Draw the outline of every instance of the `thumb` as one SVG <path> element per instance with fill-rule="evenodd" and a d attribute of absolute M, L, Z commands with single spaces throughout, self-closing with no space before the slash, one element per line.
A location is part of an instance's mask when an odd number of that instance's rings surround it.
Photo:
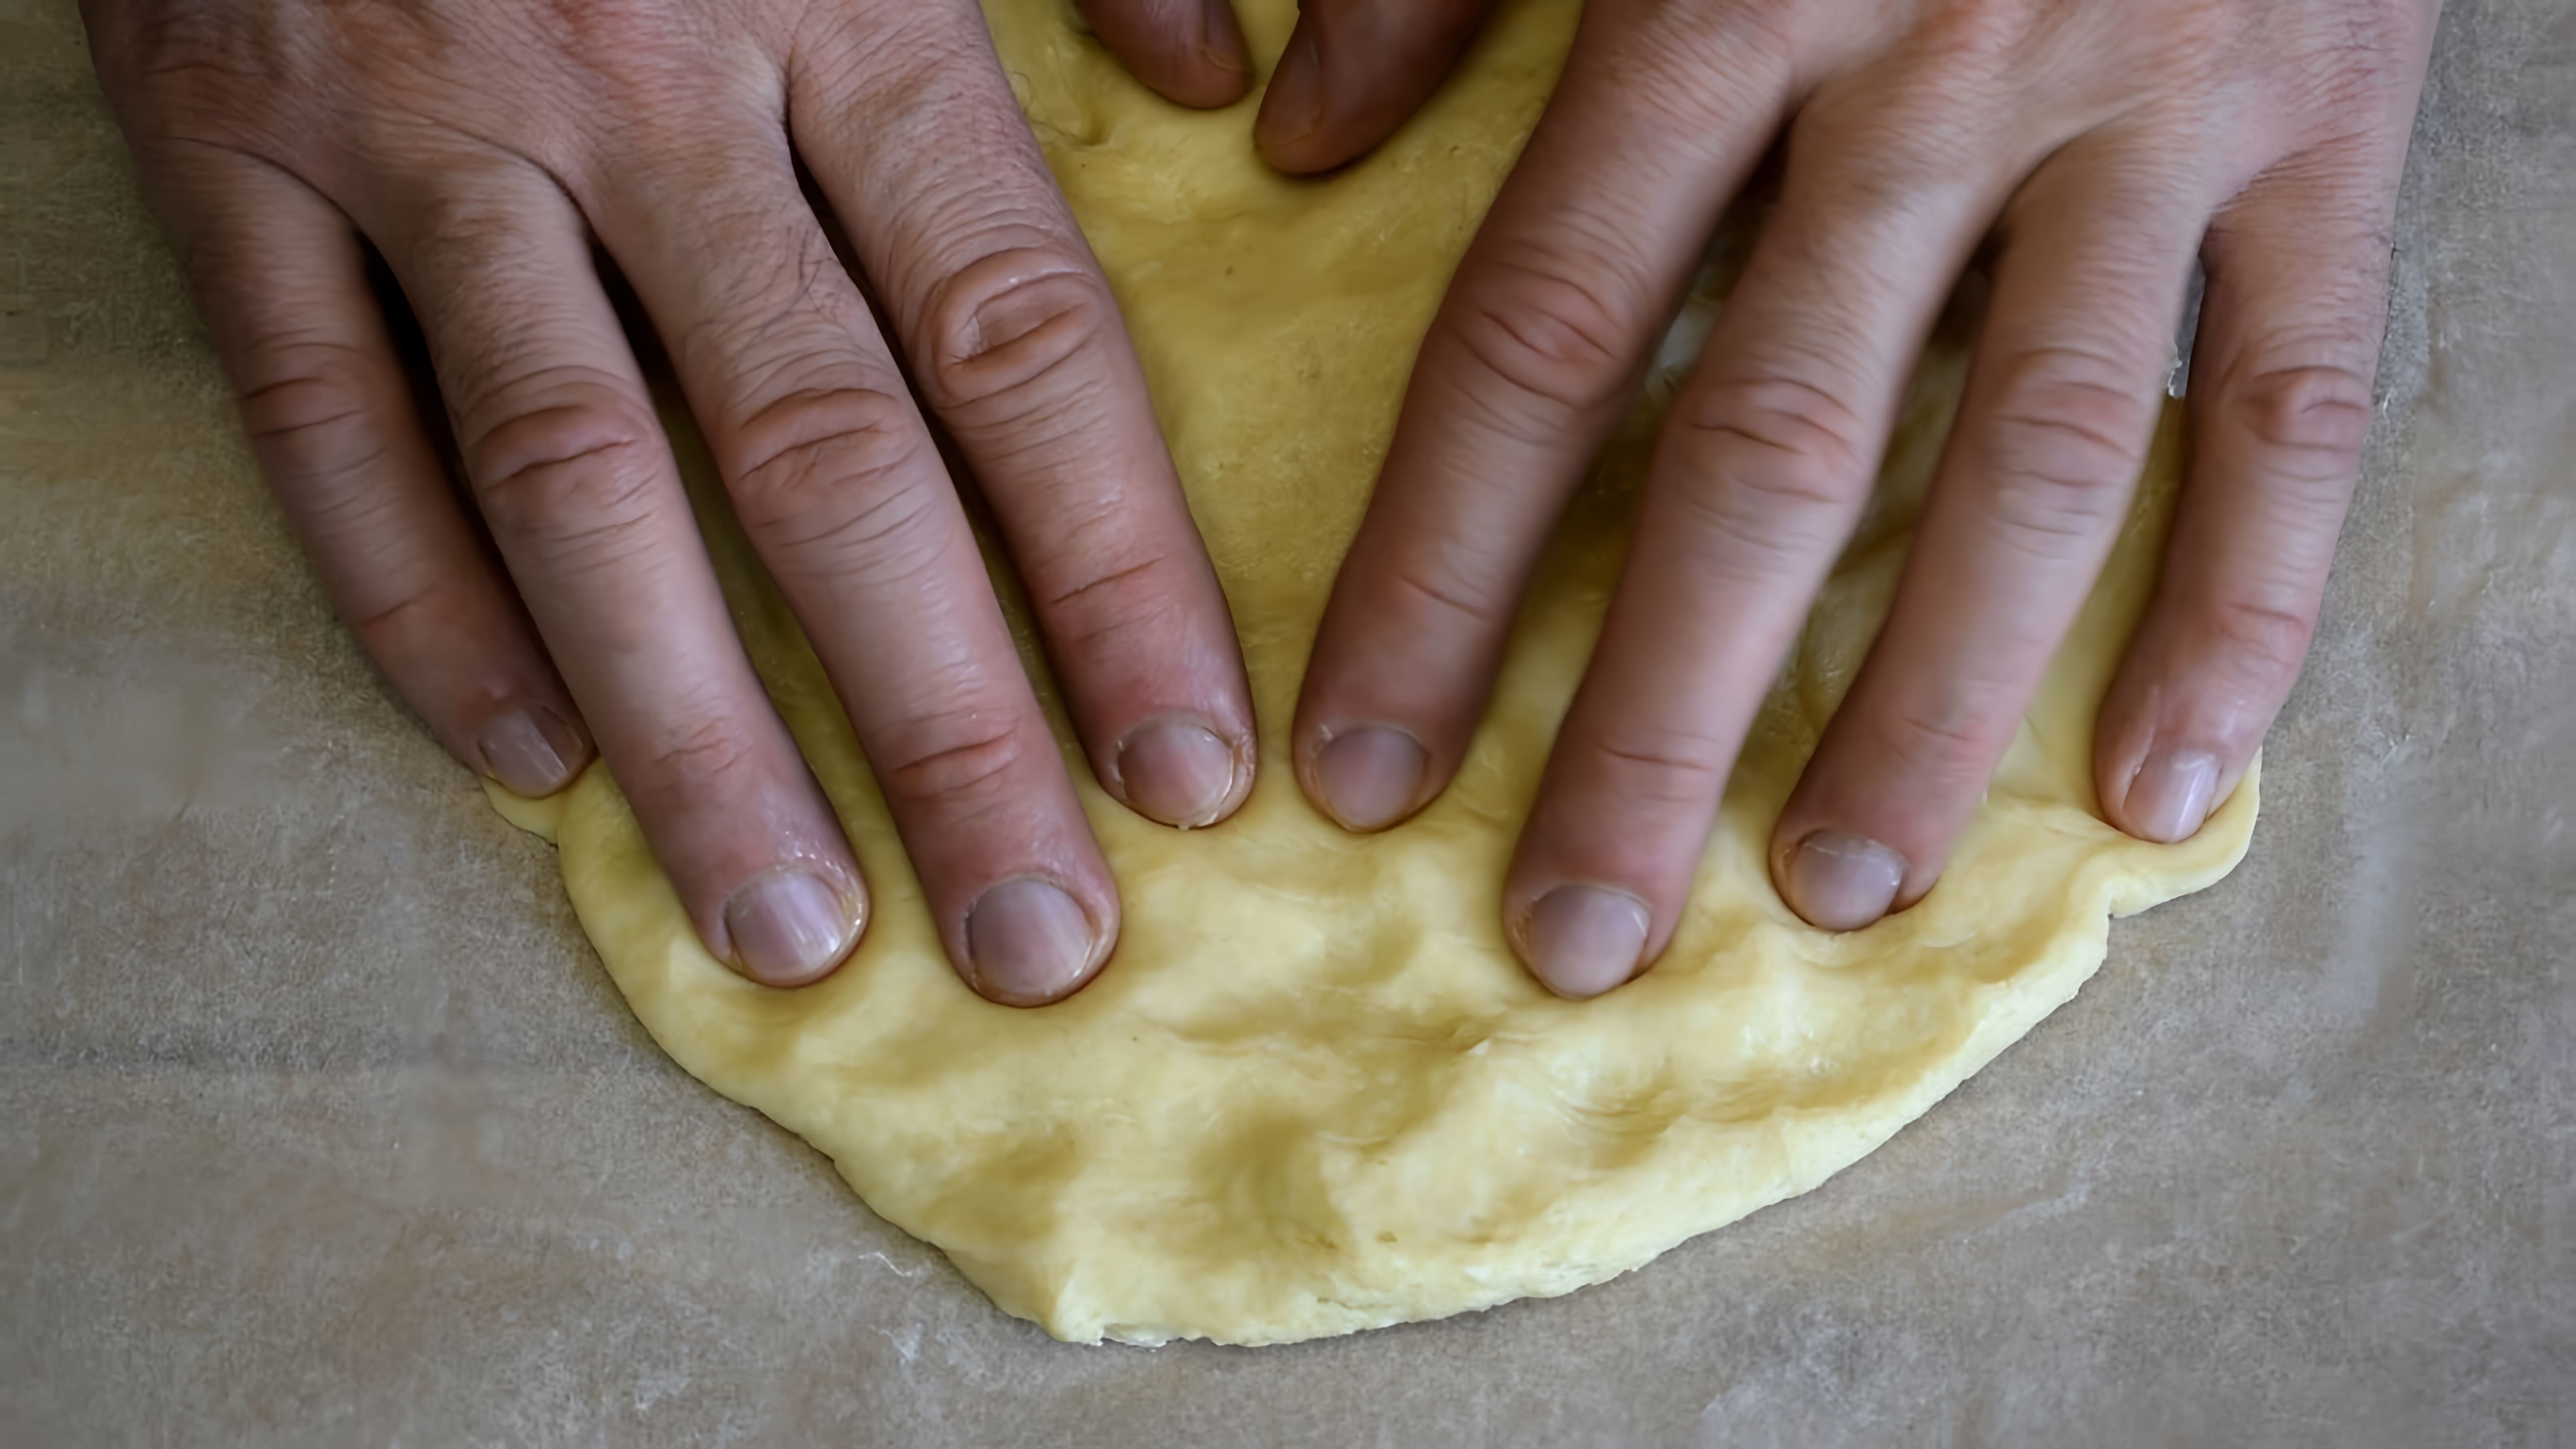
<path fill-rule="evenodd" d="M 1242 98 L 1249 86 L 1250 69 L 1243 35 L 1228 0 L 1076 0 L 1076 7 L 1103 44 L 1144 84 L 1174 102 L 1197 108 L 1221 107 Z"/>
<path fill-rule="evenodd" d="M 1302 0 L 1300 19 L 1272 75 L 1255 127 L 1255 142 L 1264 159 L 1282 171 L 1312 174 L 1339 166 L 1379 144 L 1418 109 L 1440 85 L 1491 6 L 1491 0 Z"/>

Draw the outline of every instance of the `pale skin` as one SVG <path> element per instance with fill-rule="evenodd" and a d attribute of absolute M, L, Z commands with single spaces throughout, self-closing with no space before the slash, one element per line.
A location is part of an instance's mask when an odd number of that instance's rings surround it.
<path fill-rule="evenodd" d="M 1125 806 L 1177 828 L 1221 822 L 1250 791 L 1256 746 L 1240 655 L 1111 298 L 1037 155 L 969 0 L 89 0 L 93 47 L 156 206 L 172 224 L 267 474 L 334 600 L 389 678 L 460 760 L 524 794 L 560 790 L 596 752 L 611 765 L 711 953 L 758 981 L 791 987 L 828 973 L 865 931 L 867 891 L 853 854 L 735 640 L 592 248 L 614 260 L 662 338 L 744 523 L 848 707 L 961 976 L 993 1000 L 1033 1006 L 1078 990 L 1115 946 L 1118 898 L 994 603 L 957 494 L 897 360 L 973 472 L 1027 588 L 1094 775 Z M 1290 756 L 1308 798 L 1350 830 L 1387 829 L 1435 800 L 1461 762 L 1545 534 L 1627 403 L 1723 208 L 1784 134 L 1782 195 L 1655 452 L 1634 548 L 1505 882 L 1505 936 L 1551 990 L 1590 997 L 1648 970 L 1673 930 L 1745 729 L 1867 494 L 1908 368 L 1970 253 L 1989 248 L 1994 299 L 1892 616 L 1774 828 L 1770 866 L 1784 902 L 1819 929 L 1856 930 L 1928 893 L 2117 532 L 2148 442 L 2193 260 L 2206 267 L 2184 496 L 2161 588 L 2102 709 L 2094 771 L 2104 817 L 2142 839 L 2185 839 L 2236 785 L 2299 672 L 2369 423 L 2395 198 L 2438 0 L 1591 0 L 1558 89 L 1426 337 L 1369 513 L 1338 580 L 1294 720 Z M 1254 120 L 1253 144 L 1283 170 L 1320 172 L 1364 154 L 1429 97 L 1482 20 L 1483 0 L 1310 0 Z M 1082 0 L 1094 31 L 1150 87 L 1194 107 L 1239 100 L 1254 74 L 1226 0 Z M 450 489 L 365 282 L 363 241 L 381 252 L 422 324 L 466 476 Z M 800 159 L 850 236 L 860 279 L 843 270 L 797 188 Z"/>

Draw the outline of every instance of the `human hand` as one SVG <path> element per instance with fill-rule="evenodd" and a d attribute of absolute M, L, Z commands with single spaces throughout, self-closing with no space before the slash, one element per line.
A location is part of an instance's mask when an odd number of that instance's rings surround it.
<path fill-rule="evenodd" d="M 1446 788 L 1482 712 L 1516 607 L 1558 512 L 1625 411 L 1724 207 L 1785 127 L 1783 192 L 1658 440 L 1626 569 L 1508 872 L 1503 921 L 1517 952 L 1558 993 L 1593 996 L 1643 970 L 1668 943 L 1744 734 L 1869 494 L 1907 374 L 1956 276 L 1983 241 L 1995 242 L 1991 308 L 1892 612 L 1775 827 L 1770 867 L 1783 899 L 1812 925 L 1853 931 L 1918 900 L 1932 887 L 2119 530 L 2148 445 L 2195 254 L 2208 275 L 2192 368 L 2186 489 L 2157 595 L 2107 694 L 2094 747 L 2098 794 L 2110 822 L 2149 841 L 2188 838 L 2235 786 L 2298 674 L 2370 419 L 2395 195 L 2435 17 L 2435 0 L 1912 0 L 1592 0 L 1551 103 L 1460 268 L 1424 343 L 1371 507 L 1335 586 L 1295 720 L 1291 757 L 1309 797 L 1352 830 L 1394 825 Z"/>
<path fill-rule="evenodd" d="M 829 972 L 863 931 L 867 893 L 848 841 L 736 640 L 643 379 L 593 264 L 597 245 L 630 280 L 674 364 L 750 539 L 804 626 L 878 775 L 952 960 L 979 992 L 1018 1005 L 1061 997 L 1099 968 L 1118 933 L 1118 899 L 997 605 L 959 499 L 897 363 L 898 352 L 993 504 L 1099 780 L 1132 809 L 1177 826 L 1222 819 L 1251 787 L 1254 720 L 1227 609 L 1187 511 L 1113 299 L 1042 163 L 970 0 L 89 0 L 86 16 L 101 73 L 156 207 L 171 224 L 264 468 L 338 607 L 395 685 L 460 760 L 527 796 L 568 785 L 598 743 L 710 952 L 759 982 L 793 986 Z M 490 555 L 441 469 L 366 278 L 366 242 L 379 249 L 421 324 Z M 800 157 L 845 225 L 892 334 L 882 333 L 798 186 Z"/>
<path fill-rule="evenodd" d="M 1379 144 L 1435 92 L 1490 7 L 1491 0 L 1301 0 L 1298 22 L 1267 82 L 1253 133 L 1262 158 L 1284 172 L 1311 173 L 1334 169 Z M 1251 62 L 1230 0 L 1074 0 L 1093 32 L 1140 80 L 1169 99 L 1195 107 L 1220 107 L 1240 99 L 1251 85 Z"/>

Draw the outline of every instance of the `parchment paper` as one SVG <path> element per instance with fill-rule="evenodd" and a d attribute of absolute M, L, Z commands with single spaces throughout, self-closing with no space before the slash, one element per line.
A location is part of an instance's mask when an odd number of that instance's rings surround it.
<path fill-rule="evenodd" d="M 99 99 L 68 0 L 0 0 L 0 1276 L 0 1443 L 943 1443 L 2180 1442 L 2563 1445 L 2576 1442 L 2576 135 L 2576 7 L 2563 0 L 2453 0 L 2406 189 L 2381 421 L 2309 670 L 2272 741 L 2253 857 L 2221 888 L 2113 928 L 2111 962 L 2082 996 L 1914 1128 L 1824 1188 L 1575 1297 L 1282 1350 L 1068 1348 L 991 1308 L 933 1253 L 872 1218 L 809 1149 L 670 1066 L 625 1011 L 572 922 L 545 846 L 508 828 L 383 688 L 330 615 L 256 482 L 215 369 Z"/>

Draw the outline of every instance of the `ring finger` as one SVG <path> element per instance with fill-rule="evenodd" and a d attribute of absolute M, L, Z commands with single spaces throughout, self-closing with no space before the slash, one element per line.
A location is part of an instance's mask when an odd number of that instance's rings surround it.
<path fill-rule="evenodd" d="M 639 371 L 592 267 L 586 230 L 571 202 L 534 167 L 494 152 L 450 156 L 429 186 L 410 181 L 356 199 L 360 221 L 379 242 L 421 321 L 472 487 L 504 560 L 656 853 L 710 952 L 769 985 L 800 984 L 834 967 L 861 933 L 865 891 L 840 828 L 762 690 L 734 633 Z"/>

